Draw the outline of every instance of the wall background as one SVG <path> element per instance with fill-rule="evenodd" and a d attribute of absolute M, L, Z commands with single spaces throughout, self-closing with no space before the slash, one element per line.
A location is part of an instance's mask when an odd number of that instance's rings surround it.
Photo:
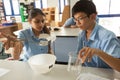
<path fill-rule="evenodd" d="M 49 4 L 46 6 L 51 7 L 56 7 L 56 9 L 57 11 L 55 12 L 58 12 L 58 13 L 56 13 L 56 16 L 57 16 L 55 20 L 56 21 L 58 22 L 61 21 L 61 16 L 59 15 L 59 4 L 58 1 L 60 0 L 47 0 L 47 4 Z M 68 2 L 70 5 L 70 16 L 71 14 L 71 10 L 76 1 L 79 1 L 77 0 L 68 0 Z M 28 23 L 29 22 L 22 22 L 22 23 L 25 29 L 26 28 L 29 26 Z M 21 22 L 21 17 L 19 16 L 15 16 L 16 20 L 16 21 Z M 27 3 L 25 0 L 19 0 L 19 2 L 23 2 Z M 34 1 L 32 0 L 28 0 L 28 2 L 29 4 L 29 1 L 32 2 Z M 9 20 L 9 16 L 8 15 L 7 20 Z M 1 1 L 3 0 L 0 0 Z"/>

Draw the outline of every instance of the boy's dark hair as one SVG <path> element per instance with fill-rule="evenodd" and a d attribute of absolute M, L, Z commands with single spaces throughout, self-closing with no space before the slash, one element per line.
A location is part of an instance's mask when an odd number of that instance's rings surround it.
<path fill-rule="evenodd" d="M 88 17 L 93 13 L 97 14 L 96 8 L 95 4 L 91 1 L 87 0 L 81 0 L 77 2 L 76 2 L 72 9 L 72 15 L 73 17 L 76 13 L 81 12 L 83 12 L 87 14 Z"/>

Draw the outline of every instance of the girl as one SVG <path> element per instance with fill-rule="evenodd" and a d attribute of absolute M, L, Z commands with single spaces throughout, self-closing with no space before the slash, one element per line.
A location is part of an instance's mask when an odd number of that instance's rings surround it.
<path fill-rule="evenodd" d="M 40 9 L 34 8 L 35 9 L 31 9 L 29 13 L 28 20 L 28 21 L 30 24 L 32 26 L 27 29 L 19 31 L 17 35 L 17 38 L 12 39 L 14 38 L 10 36 L 8 38 L 4 33 L 3 35 L 7 37 L 9 40 L 11 44 L 15 43 L 14 48 L 14 53 L 13 53 L 14 55 L 10 58 L 8 59 L 12 60 L 10 59 L 15 60 L 13 59 L 17 60 L 15 59 L 19 60 L 18 59 L 25 61 L 26 61 L 32 56 L 37 54 L 46 53 L 51 53 L 50 41 L 48 41 L 48 40 L 44 38 L 40 38 L 41 34 L 45 33 L 46 34 L 50 35 L 49 29 L 45 26 L 45 15 Z M 8 39 L 6 43 L 5 42 L 5 47 L 8 47 Z M 23 54 L 20 55 L 20 54 L 22 50 L 23 47 Z M 16 47 L 16 43 L 18 43 L 17 45 Z M 10 44 L 9 48 L 11 46 Z M 42 45 L 45 44 L 47 45 Z"/>

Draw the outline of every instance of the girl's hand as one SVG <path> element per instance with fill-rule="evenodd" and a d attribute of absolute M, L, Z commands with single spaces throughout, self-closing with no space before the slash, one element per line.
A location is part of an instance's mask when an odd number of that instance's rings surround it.
<path fill-rule="evenodd" d="M 13 36 L 8 34 L 0 33 L 0 37 L 1 36 L 5 38 L 2 40 L 4 48 L 7 50 L 11 47 L 14 47 L 15 44 L 14 44 L 17 40 L 16 36 Z"/>
<path fill-rule="evenodd" d="M 18 41 L 16 36 L 13 36 L 8 34 L 0 33 L 0 36 L 7 38 L 1 42 L 3 42 L 3 48 L 4 46 L 5 50 L 8 50 L 11 46 L 13 48 L 12 52 L 9 52 L 12 54 L 12 58 L 14 58 L 11 60 L 15 60 L 19 59 L 20 54 L 22 50 L 23 46 L 22 42 L 19 40 Z"/>

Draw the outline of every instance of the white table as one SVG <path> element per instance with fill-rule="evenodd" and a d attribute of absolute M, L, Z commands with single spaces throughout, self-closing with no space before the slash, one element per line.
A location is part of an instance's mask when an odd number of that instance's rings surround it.
<path fill-rule="evenodd" d="M 64 36 L 68 37 L 71 36 L 69 37 L 73 36 L 77 37 L 79 33 L 79 32 L 83 31 L 79 29 L 81 28 L 68 28 L 60 27 L 59 29 L 61 30 L 55 31 L 50 31 L 53 32 L 57 35 L 55 36 L 63 36 L 64 38 Z M 54 28 L 54 27 L 53 26 L 53 28 Z"/>
<path fill-rule="evenodd" d="M 5 68 L 10 70 L 11 71 L 6 74 L 0 77 L 0 80 L 75 80 L 76 78 L 76 76 L 74 74 L 67 71 L 67 65 L 60 65 L 56 64 L 52 70 L 52 71 L 47 74 L 41 75 L 37 75 L 32 72 L 32 70 L 28 64 L 29 63 L 17 61 L 10 61 L 0 60 L 0 68 Z M 89 67 L 83 67 L 82 72 L 83 73 L 84 73 L 88 72 L 93 73 L 100 76 L 107 78 L 112 80 L 113 76 L 113 71 L 110 69 L 93 68 Z"/>

